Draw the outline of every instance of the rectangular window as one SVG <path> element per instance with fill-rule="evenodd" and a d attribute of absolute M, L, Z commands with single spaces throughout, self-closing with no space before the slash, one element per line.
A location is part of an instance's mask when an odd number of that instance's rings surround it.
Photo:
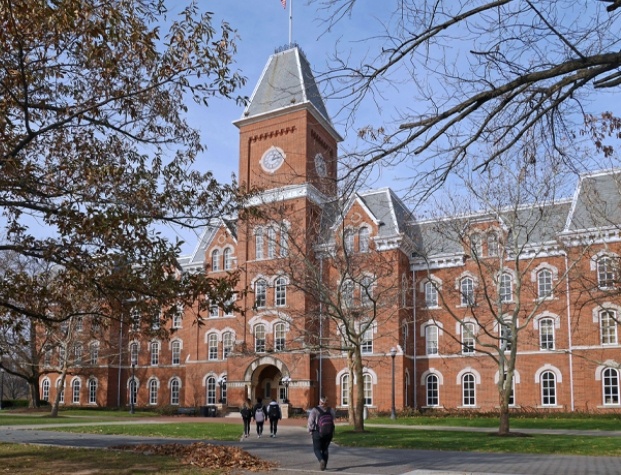
<path fill-rule="evenodd" d="M 151 355 L 150 362 L 152 366 L 157 366 L 159 363 L 159 359 L 160 347 L 158 342 L 153 342 L 151 345 Z"/>
<path fill-rule="evenodd" d="M 265 352 L 266 348 L 265 331 L 265 327 L 262 325 L 257 325 L 255 328 L 255 352 L 260 353 Z"/>
<path fill-rule="evenodd" d="M 362 336 L 361 341 L 361 354 L 373 354 L 373 328 L 368 328 Z"/>
<path fill-rule="evenodd" d="M 475 349 L 475 335 L 474 330 L 475 328 L 474 323 L 464 323 L 462 326 L 462 354 L 469 354 L 474 353 Z"/>
<path fill-rule="evenodd" d="M 540 349 L 545 350 L 554 350 L 554 321 L 551 319 L 543 319 L 539 321 L 540 337 Z"/>
<path fill-rule="evenodd" d="M 438 328 L 433 325 L 429 325 L 425 327 L 426 349 L 426 355 L 433 355 L 438 354 Z"/>
<path fill-rule="evenodd" d="M 208 359 L 211 360 L 217 360 L 218 358 L 218 346 L 217 335 L 215 334 L 210 334 L 208 338 Z"/>
<path fill-rule="evenodd" d="M 617 343 L 617 327 L 616 316 L 615 312 L 611 311 L 601 311 L 600 314 L 601 340 L 602 345 L 613 345 Z"/>

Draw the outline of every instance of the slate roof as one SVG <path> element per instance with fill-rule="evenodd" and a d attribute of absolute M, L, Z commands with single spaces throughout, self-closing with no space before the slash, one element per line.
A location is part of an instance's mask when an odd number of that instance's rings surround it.
<path fill-rule="evenodd" d="M 580 180 L 574 196 L 571 213 L 567 216 L 565 227 L 566 233 L 597 228 L 617 227 L 621 222 L 621 169 L 595 172 L 583 175 Z"/>
<path fill-rule="evenodd" d="M 310 107 L 328 125 L 330 130 L 338 140 L 342 140 L 334 128 L 309 63 L 299 47 L 293 46 L 287 49 L 275 53 L 269 58 L 240 121 L 262 117 L 274 113 L 282 113 L 291 108 L 303 106 Z"/>

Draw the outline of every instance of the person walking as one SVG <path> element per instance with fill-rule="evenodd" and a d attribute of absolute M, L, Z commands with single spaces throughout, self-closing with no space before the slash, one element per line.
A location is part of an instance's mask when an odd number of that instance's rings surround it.
<path fill-rule="evenodd" d="M 253 408 L 252 415 L 254 419 L 256 424 L 257 438 L 260 438 L 263 432 L 264 421 L 267 417 L 267 411 L 265 407 L 262 403 L 262 398 L 258 396 L 257 403 Z"/>
<path fill-rule="evenodd" d="M 248 438 L 250 431 L 250 426 L 252 418 L 252 408 L 250 399 L 247 399 L 244 403 L 240 411 L 242 418 L 244 426 L 244 432 L 243 437 Z"/>
<path fill-rule="evenodd" d="M 282 414 L 281 409 L 276 400 L 272 400 L 268 406 L 268 410 L 267 410 L 270 423 L 270 437 L 275 438 L 277 433 L 278 422 L 282 419 Z"/>
<path fill-rule="evenodd" d="M 335 425 L 334 423 L 336 414 L 334 410 L 328 406 L 328 400 L 325 396 L 320 398 L 319 405 L 312 409 L 308 418 L 307 428 L 312 437 L 314 453 L 320 464 L 320 470 L 325 470 L 327 466 L 329 454 L 328 449 L 333 437 Z"/>

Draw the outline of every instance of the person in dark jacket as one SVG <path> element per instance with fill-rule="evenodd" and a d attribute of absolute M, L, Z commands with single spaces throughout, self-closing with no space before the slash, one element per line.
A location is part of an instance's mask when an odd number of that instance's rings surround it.
<path fill-rule="evenodd" d="M 264 421 L 267 417 L 267 411 L 265 407 L 262 403 L 262 398 L 258 396 L 257 400 L 257 404 L 253 407 L 252 416 L 254 419 L 256 424 L 257 438 L 260 438 L 263 432 Z"/>
<path fill-rule="evenodd" d="M 282 414 L 281 409 L 276 400 L 272 400 L 268 406 L 267 410 L 270 423 L 270 437 L 275 438 L 277 433 L 278 422 L 282 419 Z"/>
<path fill-rule="evenodd" d="M 328 399 L 325 397 L 321 397 L 319 405 L 311 410 L 308 419 L 307 428 L 312 437 L 314 453 L 320 464 L 320 470 L 325 470 L 327 466 L 329 453 L 327 452 L 332 439 L 333 433 L 326 435 L 322 435 L 319 430 L 319 417 L 328 412 L 332 417 L 332 423 L 336 418 L 335 410 L 328 406 Z"/>
<path fill-rule="evenodd" d="M 252 418 L 252 407 L 250 399 L 247 399 L 244 403 L 240 411 L 242 418 L 244 426 L 244 432 L 243 437 L 246 438 L 249 436 L 250 430 L 250 425 Z"/>

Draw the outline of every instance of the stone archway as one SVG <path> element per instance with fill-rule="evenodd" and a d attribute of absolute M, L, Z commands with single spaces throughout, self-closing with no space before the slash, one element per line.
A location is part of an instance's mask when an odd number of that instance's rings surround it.
<path fill-rule="evenodd" d="M 250 386 L 251 398 L 255 401 L 260 397 L 264 403 L 268 403 L 272 400 L 279 400 L 279 383 L 283 377 L 290 377 L 289 368 L 280 360 L 272 356 L 262 356 L 249 364 L 244 375 L 244 381 Z"/>

